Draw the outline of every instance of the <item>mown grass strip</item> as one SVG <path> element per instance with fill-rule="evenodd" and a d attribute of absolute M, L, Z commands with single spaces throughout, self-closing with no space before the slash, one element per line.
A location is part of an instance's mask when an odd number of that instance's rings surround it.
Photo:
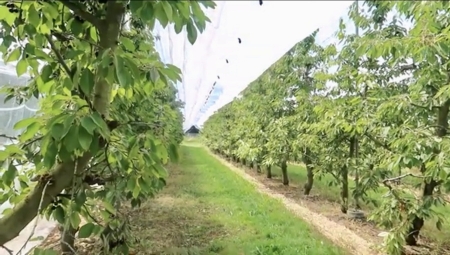
<path fill-rule="evenodd" d="M 148 240 L 148 246 L 155 246 L 155 242 L 171 240 L 171 243 L 157 244 L 165 249 L 158 254 L 184 254 L 189 248 L 189 254 L 263 255 L 297 255 L 301 254 L 310 255 L 320 255 L 348 254 L 324 238 L 305 222 L 297 218 L 284 207 L 281 202 L 270 198 L 257 192 L 253 186 L 231 171 L 208 153 L 205 149 L 200 147 L 182 146 L 180 163 L 171 173 L 167 187 L 158 199 L 145 206 L 142 210 L 147 212 L 146 216 L 142 215 L 134 224 L 139 226 L 152 225 L 149 231 L 141 231 L 142 239 Z"/>

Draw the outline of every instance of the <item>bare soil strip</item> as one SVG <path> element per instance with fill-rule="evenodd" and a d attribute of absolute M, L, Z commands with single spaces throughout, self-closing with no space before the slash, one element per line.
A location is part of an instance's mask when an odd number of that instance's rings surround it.
<path fill-rule="evenodd" d="M 259 192 L 275 199 L 279 200 L 284 204 L 286 208 L 297 216 L 308 222 L 318 230 L 322 234 L 334 243 L 351 252 L 355 255 L 380 255 L 384 254 L 377 250 L 373 243 L 361 237 L 348 228 L 335 222 L 330 220 L 326 217 L 314 212 L 279 193 L 275 193 L 269 188 L 243 170 L 226 161 L 205 148 L 210 154 L 231 170 L 255 186 Z"/>

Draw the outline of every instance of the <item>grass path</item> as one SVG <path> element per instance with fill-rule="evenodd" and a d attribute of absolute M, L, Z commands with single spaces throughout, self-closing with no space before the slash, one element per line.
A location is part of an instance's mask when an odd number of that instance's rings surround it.
<path fill-rule="evenodd" d="M 170 167 L 170 175 L 167 186 L 156 199 L 150 201 L 141 208 L 130 213 L 135 232 L 141 241 L 138 254 L 149 254 L 198 255 L 211 254 L 234 255 L 341 255 L 349 253 L 335 246 L 306 223 L 287 210 L 283 203 L 258 192 L 254 186 L 209 154 L 203 147 L 181 146 L 181 159 L 178 165 Z"/>

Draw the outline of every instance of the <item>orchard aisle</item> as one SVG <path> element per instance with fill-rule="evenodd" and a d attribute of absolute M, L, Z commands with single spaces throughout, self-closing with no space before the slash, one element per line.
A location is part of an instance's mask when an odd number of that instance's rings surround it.
<path fill-rule="evenodd" d="M 263 184 L 253 177 L 230 163 L 208 151 L 205 147 L 201 148 L 195 141 L 184 143 L 188 146 L 191 146 L 191 150 L 203 150 L 196 153 L 207 153 L 214 158 L 216 162 L 221 164 L 233 172 L 239 177 L 246 181 L 254 187 L 256 191 L 271 199 L 280 201 L 282 205 L 296 216 L 308 222 L 323 235 L 337 245 L 338 245 L 352 254 L 365 255 L 379 254 L 373 247 L 373 244 L 357 235 L 349 229 L 332 221 L 321 215 L 311 211 L 307 208 L 302 206 L 294 201 L 280 194 L 273 192 Z"/>
<path fill-rule="evenodd" d="M 170 176 L 167 181 L 167 187 L 159 194 L 157 198 L 148 202 L 139 209 L 130 212 L 134 231 L 141 241 L 140 247 L 136 247 L 140 254 L 211 254 L 234 255 L 246 254 L 321 255 L 342 255 L 350 253 L 338 247 L 318 233 L 306 223 L 296 217 L 284 207 L 282 203 L 258 192 L 253 185 L 231 171 L 207 152 L 204 148 L 182 145 L 179 164 L 169 167 Z"/>

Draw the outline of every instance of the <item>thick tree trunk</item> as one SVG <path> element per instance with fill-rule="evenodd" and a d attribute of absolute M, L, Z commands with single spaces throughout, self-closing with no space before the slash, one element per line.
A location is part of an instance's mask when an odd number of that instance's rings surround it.
<path fill-rule="evenodd" d="M 270 165 L 266 167 L 266 177 L 270 179 L 272 178 L 271 166 Z"/>
<path fill-rule="evenodd" d="M 287 186 L 289 185 L 289 181 L 287 169 L 287 163 L 288 162 L 284 161 L 281 163 L 282 179 L 283 185 Z"/>
<path fill-rule="evenodd" d="M 72 183 L 73 178 L 86 168 L 93 155 L 89 152 L 87 152 L 74 161 L 70 161 L 59 163 L 49 175 L 45 175 L 40 179 L 35 187 L 26 198 L 16 205 L 10 214 L 0 219 L 0 246 L 14 238 L 35 218 L 39 211 L 45 208 L 52 202 L 54 197 L 59 194 Z M 108 11 L 106 19 L 100 25 L 102 26 L 98 30 L 100 33 L 100 45 L 103 50 L 112 49 L 116 47 L 116 43 L 121 29 L 122 19 L 125 12 L 125 7 L 123 3 L 112 1 L 107 4 Z M 107 119 L 109 112 L 111 93 L 112 88 L 106 81 L 104 77 L 96 77 L 97 81 L 94 87 L 94 91 L 93 108 Z"/>

